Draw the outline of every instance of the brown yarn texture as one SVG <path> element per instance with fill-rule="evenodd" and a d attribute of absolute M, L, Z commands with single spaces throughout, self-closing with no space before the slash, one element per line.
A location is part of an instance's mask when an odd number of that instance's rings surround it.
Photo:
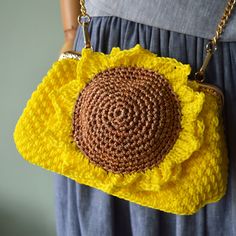
<path fill-rule="evenodd" d="M 88 83 L 80 93 L 77 99 L 74 110 L 73 119 L 73 138 L 79 148 L 89 159 L 92 163 L 101 167 L 107 171 L 115 173 L 127 174 L 135 172 L 144 171 L 158 165 L 172 148 L 178 137 L 181 127 L 181 113 L 179 101 L 176 95 L 165 77 L 152 70 L 136 67 L 114 67 L 106 70 L 95 75 L 93 79 Z"/>

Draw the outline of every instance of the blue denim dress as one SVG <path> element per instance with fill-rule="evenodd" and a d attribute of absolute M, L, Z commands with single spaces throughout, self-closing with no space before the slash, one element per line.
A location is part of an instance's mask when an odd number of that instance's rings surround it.
<path fill-rule="evenodd" d="M 214 84 L 220 87 L 225 95 L 225 105 L 224 110 L 226 131 L 229 153 L 230 164 L 227 194 L 217 203 L 209 204 L 192 216 L 180 216 L 145 207 L 139 205 L 107 194 L 101 191 L 91 187 L 77 183 L 63 176 L 55 175 L 56 224 L 58 236 L 155 236 L 201 236 L 205 235 L 212 236 L 236 236 L 236 121 L 236 42 L 226 42 L 218 44 L 218 49 L 213 56 L 207 71 L 207 82 Z M 92 45 L 95 51 L 100 51 L 108 54 L 114 46 L 118 46 L 123 49 L 127 49 L 139 44 L 160 56 L 173 57 L 182 62 L 190 64 L 193 70 L 199 69 L 203 61 L 205 51 L 206 39 L 166 30 L 161 29 L 134 22 L 113 16 L 98 16 L 92 18 L 89 28 Z M 81 51 L 83 45 L 83 37 L 81 28 L 78 28 L 77 34 L 74 46 L 77 51 Z"/>

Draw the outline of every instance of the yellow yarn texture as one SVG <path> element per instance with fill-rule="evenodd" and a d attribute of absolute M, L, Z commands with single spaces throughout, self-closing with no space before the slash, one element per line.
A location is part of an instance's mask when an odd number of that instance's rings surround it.
<path fill-rule="evenodd" d="M 70 178 L 81 184 L 87 185 L 123 199 L 145 206 L 176 214 L 187 215 L 193 214 L 206 204 L 218 201 L 224 196 L 227 187 L 228 167 L 227 149 L 224 139 L 224 132 L 220 114 L 219 104 L 216 97 L 210 94 L 201 92 L 198 83 L 188 80 L 191 69 L 189 65 L 182 64 L 173 58 L 160 57 L 143 48 L 139 44 L 128 50 L 122 50 L 114 47 L 109 55 L 83 48 L 81 60 L 65 59 L 55 62 L 29 99 L 25 108 L 16 125 L 14 133 L 14 139 L 17 149 L 24 159 L 31 163 Z M 173 147 L 158 165 L 145 171 L 128 174 L 123 174 L 108 172 L 99 166 L 92 164 L 86 156 L 81 152 L 72 139 L 72 118 L 74 106 L 78 95 L 95 75 L 107 69 L 121 66 L 135 66 L 153 70 L 165 76 L 172 87 L 180 102 L 182 116 L 181 121 L 181 131 Z"/>

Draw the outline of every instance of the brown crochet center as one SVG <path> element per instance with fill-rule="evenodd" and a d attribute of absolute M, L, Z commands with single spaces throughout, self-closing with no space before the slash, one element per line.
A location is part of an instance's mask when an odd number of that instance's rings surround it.
<path fill-rule="evenodd" d="M 116 67 L 108 69 L 97 74 L 94 77 L 83 89 L 79 95 L 75 105 L 73 119 L 73 138 L 79 148 L 89 159 L 93 164 L 97 165 L 110 172 L 126 174 L 145 170 L 156 166 L 172 148 L 175 143 L 181 129 L 181 114 L 179 100 L 165 77 L 154 71 L 148 69 L 137 67 Z"/>

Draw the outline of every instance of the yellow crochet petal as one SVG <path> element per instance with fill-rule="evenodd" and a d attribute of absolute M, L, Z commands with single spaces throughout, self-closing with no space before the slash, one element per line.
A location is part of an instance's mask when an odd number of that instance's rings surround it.
<path fill-rule="evenodd" d="M 77 78 L 80 82 L 85 83 L 83 82 L 88 83 L 96 74 L 109 68 L 110 66 L 108 58 L 108 56 L 100 52 L 93 52 L 92 49 L 88 48 L 83 48 L 81 54 L 82 54 L 82 58 L 80 59 L 80 63 L 78 63 L 77 70 Z"/>

